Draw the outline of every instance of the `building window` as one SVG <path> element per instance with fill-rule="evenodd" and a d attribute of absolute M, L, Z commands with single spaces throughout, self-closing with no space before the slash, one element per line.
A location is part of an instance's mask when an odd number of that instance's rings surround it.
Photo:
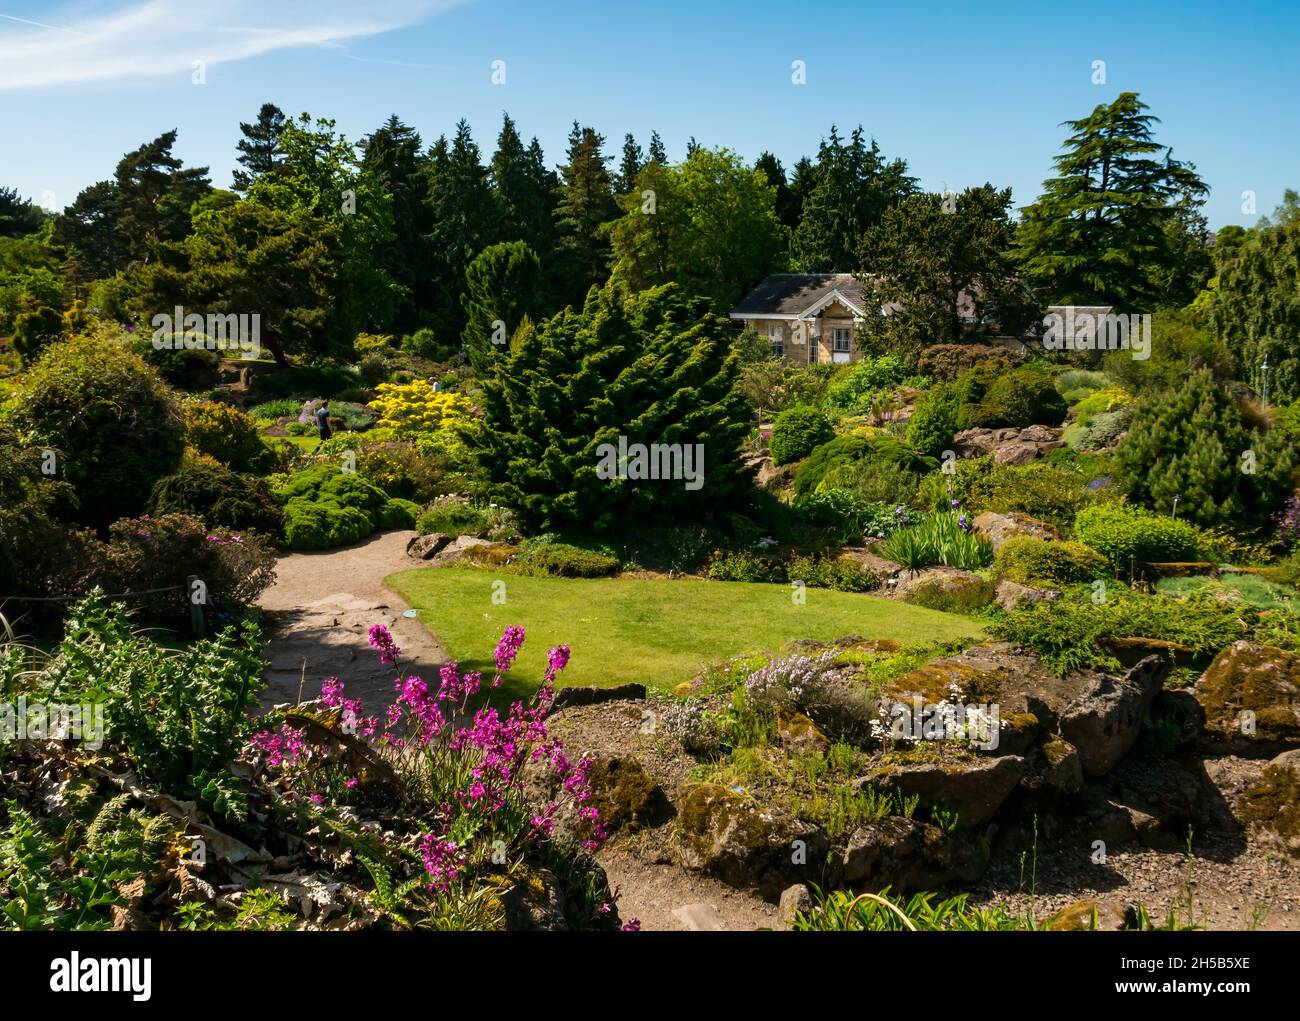
<path fill-rule="evenodd" d="M 851 350 L 851 330 L 844 328 L 836 328 L 832 330 L 833 351 L 837 353 L 849 353 Z"/>
<path fill-rule="evenodd" d="M 768 325 L 768 335 L 772 352 L 779 357 L 784 355 L 784 326 L 778 323 Z"/>

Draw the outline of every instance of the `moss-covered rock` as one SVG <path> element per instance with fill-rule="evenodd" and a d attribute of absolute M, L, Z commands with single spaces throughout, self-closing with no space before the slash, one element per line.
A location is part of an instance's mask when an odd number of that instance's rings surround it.
<path fill-rule="evenodd" d="M 984 838 L 973 831 L 961 830 L 945 833 L 933 824 L 895 815 L 867 823 L 852 834 L 845 849 L 841 877 L 848 884 L 874 891 L 889 887 L 896 893 L 935 888 L 951 881 L 975 882 L 988 866 L 988 844 Z"/>
<path fill-rule="evenodd" d="M 717 784 L 704 783 L 688 787 L 679 800 L 677 830 L 682 864 L 689 869 L 706 871 L 733 887 L 753 889 L 773 903 L 792 882 L 818 880 L 830 844 L 823 830 L 779 808 L 761 806 L 748 796 Z"/>
<path fill-rule="evenodd" d="M 782 746 L 796 753 L 815 753 L 824 751 L 830 746 L 830 741 L 814 721 L 804 714 L 789 710 L 778 710 L 776 722 L 778 738 Z"/>
<path fill-rule="evenodd" d="M 1193 692 L 1206 714 L 1205 729 L 1212 738 L 1236 746 L 1253 747 L 1257 750 L 1276 749 L 1300 745 L 1300 655 L 1277 648 L 1238 640 L 1220 652 L 1199 679 Z"/>
<path fill-rule="evenodd" d="M 1002 756 L 992 759 L 980 757 L 960 758 L 938 763 L 920 763 L 894 766 L 857 782 L 868 782 L 896 792 L 903 797 L 918 797 L 923 807 L 940 807 L 957 813 L 957 826 L 970 828 L 990 821 L 1026 772 L 1025 760 L 1018 756 Z"/>
<path fill-rule="evenodd" d="M 661 820 L 671 809 L 662 790 L 636 759 L 607 756 L 599 756 L 594 758 L 589 776 L 593 791 L 591 805 L 599 811 L 599 820 L 611 833 L 621 829 L 633 829 Z"/>
<path fill-rule="evenodd" d="M 1258 780 L 1245 791 L 1240 802 L 1239 817 L 1255 837 L 1277 846 L 1293 856 L 1300 857 L 1300 751 L 1293 750 L 1279 755 L 1266 767 Z"/>

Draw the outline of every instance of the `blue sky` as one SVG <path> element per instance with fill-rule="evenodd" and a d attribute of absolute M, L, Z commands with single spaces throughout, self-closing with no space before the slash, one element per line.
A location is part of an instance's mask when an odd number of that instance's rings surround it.
<path fill-rule="evenodd" d="M 644 144 L 657 128 L 675 160 L 693 134 L 701 144 L 728 146 L 750 159 L 769 148 L 788 164 L 815 149 L 834 121 L 844 132 L 860 122 L 888 156 L 902 155 L 928 190 L 983 184 L 1012 185 L 1017 206 L 1034 199 L 1064 136 L 1059 124 L 1126 90 L 1138 91 L 1161 120 L 1156 138 L 1196 165 L 1213 191 L 1206 208 L 1212 226 L 1255 222 L 1258 214 L 1242 213 L 1242 191 L 1255 191 L 1259 214 L 1271 211 L 1287 187 L 1300 188 L 1300 4 L 1287 0 L 1226 3 L 1172 2 L 892 3 L 660 0 L 653 4 L 606 0 L 380 0 L 347 4 L 324 0 L 116 0 L 110 3 L 0 2 L 0 183 L 63 207 L 86 185 L 110 176 L 120 154 L 174 126 L 180 132 L 177 151 L 188 164 L 210 164 L 215 184 L 229 185 L 239 127 L 268 99 L 287 111 L 334 117 L 348 137 L 359 138 L 395 111 L 430 142 L 464 115 L 489 153 L 504 109 L 558 162 L 573 118 L 598 128 L 613 153 L 629 129 Z M 806 61 L 807 85 L 790 83 L 794 60 Z M 206 85 L 192 84 L 192 61 L 206 60 Z M 505 60 L 506 84 L 491 83 L 491 64 Z M 1092 83 L 1096 60 L 1106 61 L 1106 84 Z"/>

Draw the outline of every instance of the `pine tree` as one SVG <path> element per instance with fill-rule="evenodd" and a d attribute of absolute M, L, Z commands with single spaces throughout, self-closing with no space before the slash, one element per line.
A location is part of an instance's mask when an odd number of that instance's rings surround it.
<path fill-rule="evenodd" d="M 765 151 L 755 162 L 755 167 L 765 174 L 769 182 L 776 190 L 776 211 L 778 218 L 787 230 L 793 230 L 798 224 L 799 210 L 795 203 L 795 196 L 787 180 L 785 171 L 780 161 L 775 155 Z"/>
<path fill-rule="evenodd" d="M 1170 243 L 1169 224 L 1180 215 L 1179 203 L 1197 208 L 1207 189 L 1191 165 L 1174 160 L 1169 149 L 1154 141 L 1152 126 L 1158 123 L 1135 93 L 1125 92 L 1109 105 L 1099 104 L 1087 118 L 1064 122 L 1071 133 L 1055 163 L 1058 175 L 1045 182 L 1042 197 L 1024 209 L 1019 235 L 1020 256 L 1028 278 L 1050 303 L 1112 306 L 1123 312 L 1148 311 L 1167 303 L 1162 288 L 1178 258 Z"/>
<path fill-rule="evenodd" d="M 506 355 L 510 339 L 523 324 L 537 314 L 537 301 L 541 275 L 541 264 L 536 253 L 525 242 L 513 241 L 488 246 L 467 266 L 464 305 L 466 325 L 462 334 L 462 345 L 475 369 L 486 374 L 496 358 Z"/>
<path fill-rule="evenodd" d="M 665 149 L 662 140 L 657 131 L 652 131 L 651 139 L 648 148 L 648 155 L 647 162 L 657 163 L 662 166 L 666 166 L 668 162 Z"/>
<path fill-rule="evenodd" d="M 171 153 L 178 133 L 173 129 L 125 155 L 116 167 L 114 183 L 117 193 L 115 231 L 125 238 L 133 259 L 148 259 L 159 242 L 180 241 L 190 233 L 190 208 L 210 187 L 207 167 L 184 168 L 181 160 Z"/>
<path fill-rule="evenodd" d="M 621 160 L 617 177 L 616 189 L 619 194 L 625 194 L 631 190 L 637 175 L 645 164 L 641 147 L 637 144 L 633 135 L 628 132 L 624 140 Z"/>
<path fill-rule="evenodd" d="M 1116 450 L 1120 477 L 1130 499 L 1165 513 L 1172 513 L 1176 496 L 1178 517 L 1206 527 L 1225 526 L 1250 529 L 1262 527 L 1291 492 L 1292 455 L 1284 440 L 1273 432 L 1264 433 L 1247 427 L 1237 398 L 1207 370 L 1200 370 L 1174 389 L 1148 397 L 1138 406 L 1128 432 Z"/>
<path fill-rule="evenodd" d="M 361 141 L 363 175 L 392 198 L 393 238 L 372 253 L 374 259 L 402 287 L 402 296 L 395 310 L 391 328 L 403 334 L 416 329 L 426 321 L 433 301 L 431 283 L 436 255 L 427 237 L 433 227 L 433 214 L 428 202 L 427 160 L 420 135 L 394 114 L 378 129 Z"/>
<path fill-rule="evenodd" d="M 591 293 L 582 311 L 566 310 L 542 323 L 521 328 L 510 353 L 484 381 L 483 420 L 471 426 L 470 440 L 498 498 L 516 511 L 525 527 L 531 530 L 575 530 L 599 533 L 649 520 L 696 520 L 726 508 L 749 491 L 750 484 L 737 453 L 750 424 L 747 406 L 736 386 L 739 362 L 726 321 L 670 286 L 634 295 L 609 287 Z M 703 486 L 689 490 L 684 481 L 599 477 L 601 444 L 618 445 L 620 436 L 629 444 L 703 444 Z"/>
<path fill-rule="evenodd" d="M 240 127 L 243 137 L 236 145 L 241 155 L 237 159 L 244 169 L 235 169 L 232 176 L 234 190 L 244 192 L 256 178 L 275 171 L 282 159 L 280 139 L 285 123 L 285 116 L 278 106 L 268 102 L 261 105 L 257 119 L 254 123 L 241 122 Z"/>
<path fill-rule="evenodd" d="M 1267 362 L 1268 388 L 1271 403 L 1292 402 L 1300 398 L 1300 356 L 1296 343 L 1300 328 L 1300 221 L 1277 216 L 1277 224 L 1251 230 L 1237 246 L 1218 246 L 1218 286 L 1211 307 L 1216 335 L 1233 351 L 1241 378 L 1252 379 L 1258 392 L 1264 390 L 1263 364 Z"/>
<path fill-rule="evenodd" d="M 505 241 L 523 241 L 536 252 L 548 252 L 553 244 L 554 230 L 552 211 L 552 176 L 545 166 L 542 151 L 536 137 L 525 147 L 512 119 L 506 114 L 497 142 L 497 146 L 489 166 L 489 181 L 499 209 L 499 239 Z"/>
<path fill-rule="evenodd" d="M 604 282 L 608 275 L 610 247 L 602 226 L 617 215 L 607 157 L 601 153 L 605 138 L 589 127 L 580 127 L 575 120 L 568 141 L 568 162 L 560 167 L 560 179 L 554 213 L 558 231 L 555 286 L 559 304 L 580 303 L 588 289 Z"/>
<path fill-rule="evenodd" d="M 915 191 L 915 179 L 907 175 L 905 161 L 884 161 L 874 140 L 867 146 L 861 127 L 855 129 L 846 144 L 832 125 L 830 136 L 820 147 L 811 187 L 802 203 L 800 219 L 791 240 L 792 263 L 802 272 L 848 272 L 858 269 L 858 251 L 863 232 L 877 224 L 887 208 Z"/>
<path fill-rule="evenodd" d="M 495 240 L 499 229 L 497 210 L 488 181 L 488 172 L 482 164 L 478 147 L 473 141 L 468 123 L 461 119 L 451 143 L 440 137 L 431 152 L 428 200 L 434 219 L 429 239 L 435 253 L 433 284 L 432 324 L 441 341 L 446 342 L 461 334 L 464 324 L 462 305 L 466 269 L 476 255 Z"/>

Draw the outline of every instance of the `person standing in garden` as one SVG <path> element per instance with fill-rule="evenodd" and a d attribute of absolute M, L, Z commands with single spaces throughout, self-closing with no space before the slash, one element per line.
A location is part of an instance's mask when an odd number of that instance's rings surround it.
<path fill-rule="evenodd" d="M 320 441 L 317 448 L 318 451 L 321 445 L 333 435 L 329 423 L 329 415 L 328 402 L 323 399 L 320 406 L 316 411 L 315 415 L 317 422 Z"/>

